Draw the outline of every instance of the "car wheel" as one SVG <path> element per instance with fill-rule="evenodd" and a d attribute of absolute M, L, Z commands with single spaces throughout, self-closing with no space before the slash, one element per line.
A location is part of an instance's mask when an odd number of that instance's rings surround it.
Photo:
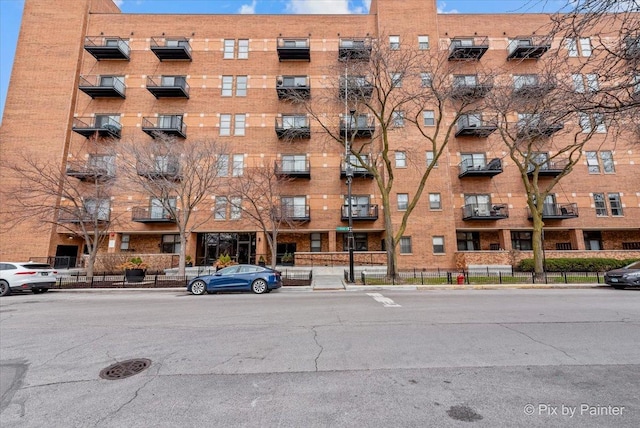
<path fill-rule="evenodd" d="M 625 288 L 625 286 L 623 285 L 613 285 L 612 287 L 617 290 L 621 290 Z"/>
<path fill-rule="evenodd" d="M 0 281 L 0 296 L 5 296 L 11 294 L 11 290 L 9 284 L 5 281 Z"/>
<path fill-rule="evenodd" d="M 33 295 L 34 294 L 40 294 L 42 291 L 42 289 L 34 288 L 32 290 Z"/>
<path fill-rule="evenodd" d="M 191 289 L 192 294 L 197 295 L 202 295 L 206 293 L 206 284 L 205 282 L 201 280 L 197 280 L 192 284 Z"/>
<path fill-rule="evenodd" d="M 262 279 L 258 279 L 253 282 L 251 287 L 253 292 L 257 294 L 261 294 L 267 292 L 268 288 L 266 281 Z"/>

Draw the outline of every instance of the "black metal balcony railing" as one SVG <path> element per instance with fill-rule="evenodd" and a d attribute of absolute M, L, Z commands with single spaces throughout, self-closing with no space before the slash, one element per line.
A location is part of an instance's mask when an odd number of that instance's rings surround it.
<path fill-rule="evenodd" d="M 349 78 L 341 77 L 340 79 L 338 91 L 339 91 L 338 95 L 340 99 L 344 100 L 346 96 L 349 100 L 370 99 L 372 95 L 374 87 L 366 78 L 359 76 L 347 77 Z"/>
<path fill-rule="evenodd" d="M 183 120 L 182 115 L 174 115 L 168 116 L 151 117 L 143 117 L 142 122 L 142 131 L 155 138 L 158 133 L 175 136 L 182 138 L 186 138 L 186 133 L 187 127 Z"/>
<path fill-rule="evenodd" d="M 476 162 L 471 159 L 463 161 L 459 165 L 459 178 L 468 177 L 477 177 L 481 176 L 488 177 L 492 177 L 503 172 L 502 163 L 499 158 L 494 158 L 489 163 L 481 162 Z"/>
<path fill-rule="evenodd" d="M 529 80 L 524 80 L 520 82 L 515 82 L 513 90 L 513 96 L 524 99 L 537 99 L 547 94 L 556 88 L 557 86 L 556 82 L 548 79 L 543 80 L 536 76 Z"/>
<path fill-rule="evenodd" d="M 186 76 L 160 76 L 156 77 L 148 75 L 146 83 L 147 90 L 153 94 L 156 99 L 161 98 L 189 98 L 189 92 L 190 88 L 186 80 Z"/>
<path fill-rule="evenodd" d="M 628 35 L 624 38 L 623 47 L 624 52 L 624 56 L 627 60 L 638 59 L 640 58 L 640 34 L 636 35 Z"/>
<path fill-rule="evenodd" d="M 277 40 L 277 50 L 279 61 L 310 61 L 310 43 L 309 38 L 287 38 L 279 37 Z"/>
<path fill-rule="evenodd" d="M 489 48 L 489 39 L 485 36 L 476 36 L 474 37 L 456 37 L 452 39 L 450 44 L 448 60 L 479 60 Z"/>
<path fill-rule="evenodd" d="M 88 138 L 96 134 L 101 137 L 121 138 L 121 124 L 111 116 L 96 116 L 94 117 L 82 117 L 74 118 L 72 126 L 72 130 Z"/>
<path fill-rule="evenodd" d="M 457 123 L 457 130 L 455 134 L 456 137 L 469 136 L 485 138 L 497 130 L 497 124 L 483 120 L 482 117 L 475 115 L 472 116 L 468 115 L 459 116 Z"/>
<path fill-rule="evenodd" d="M 378 205 L 374 204 L 352 204 L 351 207 L 352 221 L 374 221 L 378 219 Z M 348 221 L 349 217 L 349 205 L 342 205 L 341 220 L 344 221 Z"/>
<path fill-rule="evenodd" d="M 84 92 L 92 98 L 126 98 L 125 94 L 126 88 L 123 77 L 119 76 L 80 76 L 79 85 L 79 89 Z"/>
<path fill-rule="evenodd" d="M 152 37 L 150 41 L 150 48 L 158 58 L 161 61 L 174 60 L 191 61 L 192 59 L 191 53 L 192 49 L 188 39 L 184 37 L 175 37 L 171 38 L 161 37 Z"/>
<path fill-rule="evenodd" d="M 347 138 L 371 138 L 375 131 L 375 123 L 373 119 L 369 120 L 368 115 L 360 115 L 346 120 L 341 115 L 340 124 L 340 134 L 343 138 L 346 134 Z"/>
<path fill-rule="evenodd" d="M 297 100 L 298 99 L 309 99 L 311 88 L 308 76 L 277 76 L 276 81 L 276 88 L 279 99 Z"/>
<path fill-rule="evenodd" d="M 537 138 L 548 137 L 557 132 L 561 131 L 565 127 L 560 123 L 552 123 L 542 119 L 531 118 L 529 119 L 523 119 L 517 122 L 517 138 Z"/>
<path fill-rule="evenodd" d="M 550 203 L 543 204 L 542 219 L 545 220 L 558 220 L 576 218 L 578 217 L 578 208 L 577 203 L 558 204 Z M 528 220 L 532 220 L 533 217 L 530 208 L 527 207 Z"/>
<path fill-rule="evenodd" d="M 519 36 L 511 40 L 507 48 L 508 53 L 507 58 L 508 60 L 517 59 L 538 59 L 551 48 L 551 38 L 548 36 L 532 36 Z"/>
<path fill-rule="evenodd" d="M 139 176 L 154 180 L 157 179 L 162 179 L 172 181 L 180 181 L 182 178 L 179 162 L 176 160 L 172 160 L 163 165 L 150 165 L 143 162 L 138 162 L 136 166 L 136 171 Z"/>
<path fill-rule="evenodd" d="M 467 204 L 462 207 L 463 216 L 463 220 L 489 220 L 491 221 L 509 218 L 508 205 L 502 204 L 478 203 L 476 204 Z"/>
<path fill-rule="evenodd" d="M 475 81 L 470 81 L 464 78 L 464 76 L 454 76 L 454 81 L 451 93 L 451 98 L 458 100 L 471 100 L 485 97 L 493 88 L 493 80 L 487 77 L 482 77 L 480 76 L 476 77 Z"/>
<path fill-rule="evenodd" d="M 307 205 L 304 206 L 300 205 L 294 206 L 285 206 L 276 210 L 275 218 L 281 221 L 291 221 L 306 222 L 310 221 L 310 207 Z"/>
<path fill-rule="evenodd" d="M 561 174 L 565 169 L 569 163 L 569 159 L 560 159 L 556 160 L 550 160 L 543 163 L 540 167 L 538 171 L 538 177 L 555 177 Z M 535 166 L 530 164 L 528 168 L 528 174 L 529 176 L 533 175 L 535 170 Z"/>
<path fill-rule="evenodd" d="M 372 172 L 366 167 L 361 165 L 356 166 L 355 163 L 358 161 L 354 159 L 351 163 L 351 167 L 353 172 L 353 178 L 373 178 L 374 176 Z M 346 169 L 347 171 L 347 165 L 344 159 L 341 163 L 340 178 L 347 178 Z M 365 163 L 370 166 L 371 162 L 367 159 L 364 159 Z"/>
<path fill-rule="evenodd" d="M 85 223 L 97 223 L 102 224 L 110 221 L 110 216 L 108 210 L 105 210 L 105 212 L 93 213 L 86 211 L 87 210 L 81 211 L 68 210 L 60 210 L 58 214 L 58 221 L 61 223 L 78 223 L 76 224 Z"/>
<path fill-rule="evenodd" d="M 308 118 L 304 116 L 284 116 L 275 118 L 275 130 L 279 139 L 311 139 L 311 133 Z"/>
<path fill-rule="evenodd" d="M 82 181 L 106 181 L 115 177 L 115 168 L 106 165 L 100 166 L 91 164 L 83 161 L 67 162 L 66 173 L 67 176 L 76 178 Z"/>
<path fill-rule="evenodd" d="M 310 164 L 308 160 L 303 161 L 287 160 L 275 161 L 275 171 L 276 175 L 283 177 L 298 178 L 311 179 L 310 168 Z"/>
<path fill-rule="evenodd" d="M 161 207 L 151 206 L 153 207 L 144 206 L 132 207 L 132 221 L 136 222 L 145 223 L 174 223 L 176 220 L 174 216 L 167 210 Z"/>
<path fill-rule="evenodd" d="M 339 44 L 338 59 L 341 61 L 369 61 L 372 50 L 371 37 L 365 37 L 363 38 L 340 38 Z"/>
<path fill-rule="evenodd" d="M 84 43 L 84 49 L 88 51 L 93 56 L 98 60 L 130 60 L 130 52 L 129 41 L 116 36 L 86 36 Z"/>

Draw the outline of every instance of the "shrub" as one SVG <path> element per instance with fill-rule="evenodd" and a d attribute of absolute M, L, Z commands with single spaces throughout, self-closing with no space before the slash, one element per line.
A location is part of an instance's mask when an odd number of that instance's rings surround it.
<path fill-rule="evenodd" d="M 602 272 L 623 267 L 635 261 L 635 259 L 628 259 L 620 260 L 609 258 L 548 258 L 546 261 L 546 272 Z M 520 263 L 519 268 L 521 271 L 530 272 L 534 272 L 534 264 L 533 259 L 523 259 Z"/>

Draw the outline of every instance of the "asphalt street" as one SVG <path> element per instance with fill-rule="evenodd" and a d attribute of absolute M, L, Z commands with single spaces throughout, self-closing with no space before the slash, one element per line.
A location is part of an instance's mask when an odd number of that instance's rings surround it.
<path fill-rule="evenodd" d="M 87 292 L 52 291 L 41 295 L 16 295 L 0 298 L 0 427 L 384 427 L 515 426 L 640 427 L 640 290 L 597 289 L 507 290 L 358 291 L 294 292 L 283 290 L 264 295 L 234 294 L 192 296 L 181 290 L 155 291 L 110 290 Z M 112 364 L 138 358 L 151 360 L 150 367 L 133 376 L 115 380 L 102 379 L 99 372 Z"/>

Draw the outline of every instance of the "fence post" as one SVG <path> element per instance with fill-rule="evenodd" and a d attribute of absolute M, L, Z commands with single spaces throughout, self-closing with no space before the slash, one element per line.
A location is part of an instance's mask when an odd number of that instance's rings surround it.
<path fill-rule="evenodd" d="M 452 273 L 448 271 L 447 274 L 447 282 L 448 284 L 452 284 Z"/>
<path fill-rule="evenodd" d="M 498 271 L 499 275 L 499 284 L 502 284 L 502 274 L 501 270 Z"/>
<path fill-rule="evenodd" d="M 158 274 L 156 274 L 154 280 L 154 288 L 157 288 L 158 280 Z"/>
<path fill-rule="evenodd" d="M 421 285 L 424 285 L 424 274 L 421 270 Z"/>
<path fill-rule="evenodd" d="M 568 284 L 567 272 L 563 272 L 564 280 L 565 284 Z"/>
<path fill-rule="evenodd" d="M 361 280 L 364 286 L 365 284 L 366 286 L 366 278 L 365 273 L 363 270 L 361 273 Z"/>
<path fill-rule="evenodd" d="M 601 272 L 597 271 L 596 274 L 597 279 L 597 283 L 600 284 L 600 277 L 599 273 Z"/>
<path fill-rule="evenodd" d="M 532 275 L 531 273 L 532 279 L 532 283 L 535 284 L 535 271 L 532 271 Z"/>
<path fill-rule="evenodd" d="M 545 284 L 548 284 L 548 277 L 546 269 L 544 272 Z"/>

